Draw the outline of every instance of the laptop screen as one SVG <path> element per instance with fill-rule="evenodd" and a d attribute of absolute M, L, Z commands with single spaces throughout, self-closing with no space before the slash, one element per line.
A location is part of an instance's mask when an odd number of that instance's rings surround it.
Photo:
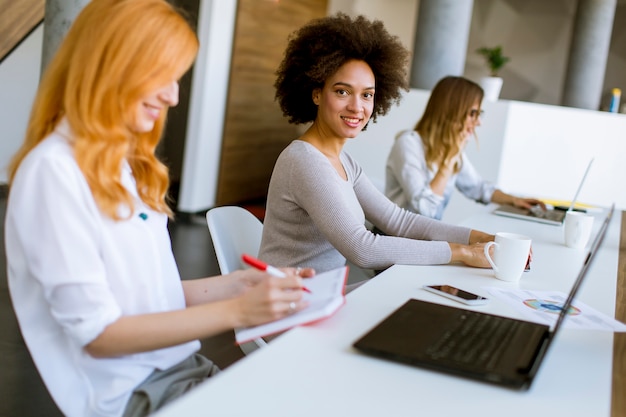
<path fill-rule="evenodd" d="M 592 164 L 594 160 L 594 158 L 592 158 L 589 162 L 588 164 L 585 172 L 574 196 L 574 197 L 571 202 L 568 211 L 569 211 L 573 210 L 578 199 L 580 192 L 588 174 Z"/>
<path fill-rule="evenodd" d="M 613 203 L 603 223 L 594 240 L 584 261 L 580 271 L 566 301 L 564 303 L 554 327 L 552 334 L 554 336 L 562 324 L 572 303 L 574 298 L 580 287 L 584 277 L 586 274 L 605 236 L 615 208 L 615 204 Z"/>

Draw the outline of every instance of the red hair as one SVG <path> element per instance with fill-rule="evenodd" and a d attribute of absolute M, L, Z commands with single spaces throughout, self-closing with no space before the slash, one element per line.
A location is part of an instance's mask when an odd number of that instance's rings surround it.
<path fill-rule="evenodd" d="M 78 16 L 42 78 L 32 109 L 24 143 L 13 158 L 9 167 L 9 181 L 12 181 L 21 162 L 31 149 L 51 133 L 62 118 L 66 118 L 73 133 L 72 142 L 76 160 L 101 210 L 113 219 L 119 219 L 118 210 L 121 204 L 133 208 L 133 199 L 121 182 L 120 175 L 123 162 L 127 160 L 132 169 L 140 198 L 154 210 L 172 215 L 165 198 L 169 184 L 168 169 L 155 157 L 155 150 L 163 131 L 166 115 L 164 111 L 151 132 L 137 133 L 131 129 L 137 103 L 148 93 L 181 77 L 190 68 L 198 49 L 198 40 L 187 20 L 171 5 L 164 0 L 91 0 Z"/>

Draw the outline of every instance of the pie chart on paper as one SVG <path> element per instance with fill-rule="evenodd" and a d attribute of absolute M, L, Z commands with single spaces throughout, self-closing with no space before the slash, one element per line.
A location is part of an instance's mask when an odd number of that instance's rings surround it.
<path fill-rule="evenodd" d="M 534 299 L 528 299 L 523 301 L 524 305 L 525 305 L 532 309 L 536 310 L 550 313 L 555 314 L 559 314 L 562 309 L 562 303 L 550 300 Z M 570 306 L 568 313 L 568 315 L 577 315 L 581 314 L 581 310 L 578 307 Z"/>

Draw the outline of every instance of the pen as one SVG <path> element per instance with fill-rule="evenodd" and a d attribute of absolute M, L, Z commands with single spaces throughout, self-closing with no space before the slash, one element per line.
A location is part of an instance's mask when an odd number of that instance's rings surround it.
<path fill-rule="evenodd" d="M 245 263 L 259 270 L 264 271 L 273 276 L 281 278 L 285 278 L 286 274 L 277 268 L 273 266 L 267 264 L 258 259 L 246 254 L 242 254 L 242 259 Z M 305 287 L 302 287 L 302 290 L 306 292 L 311 293 L 311 291 Z"/>

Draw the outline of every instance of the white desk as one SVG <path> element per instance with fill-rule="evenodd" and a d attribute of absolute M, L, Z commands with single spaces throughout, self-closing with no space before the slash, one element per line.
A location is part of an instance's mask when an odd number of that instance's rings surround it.
<path fill-rule="evenodd" d="M 581 264 L 584 252 L 563 247 L 561 228 L 499 217 L 484 212 L 463 223 L 489 232 L 506 231 L 525 233 L 533 238 L 533 261 L 531 271 L 525 273 L 519 284 L 509 284 L 492 278 L 492 271 L 461 266 L 394 266 L 348 295 L 346 304 L 334 317 L 314 325 L 293 329 L 275 340 L 268 346 L 243 359 L 157 414 L 161 417 L 217 415 L 222 416 L 460 416 L 464 415 L 501 416 L 555 415 L 562 416 L 609 416 L 611 411 L 611 388 L 613 345 L 613 334 L 608 332 L 563 330 L 552 345 L 531 388 L 523 393 L 366 356 L 352 349 L 352 343 L 410 297 L 458 306 L 462 305 L 419 289 L 425 283 L 447 283 L 485 294 L 484 286 L 496 286 L 554 290 L 568 292 Z M 596 259 L 579 294 L 580 300 L 613 317 L 615 301 L 621 214 L 616 212 L 601 252 Z M 474 309 L 519 317 L 515 309 L 493 298 L 489 304 Z M 595 232 L 601 222 L 595 221 Z"/>

